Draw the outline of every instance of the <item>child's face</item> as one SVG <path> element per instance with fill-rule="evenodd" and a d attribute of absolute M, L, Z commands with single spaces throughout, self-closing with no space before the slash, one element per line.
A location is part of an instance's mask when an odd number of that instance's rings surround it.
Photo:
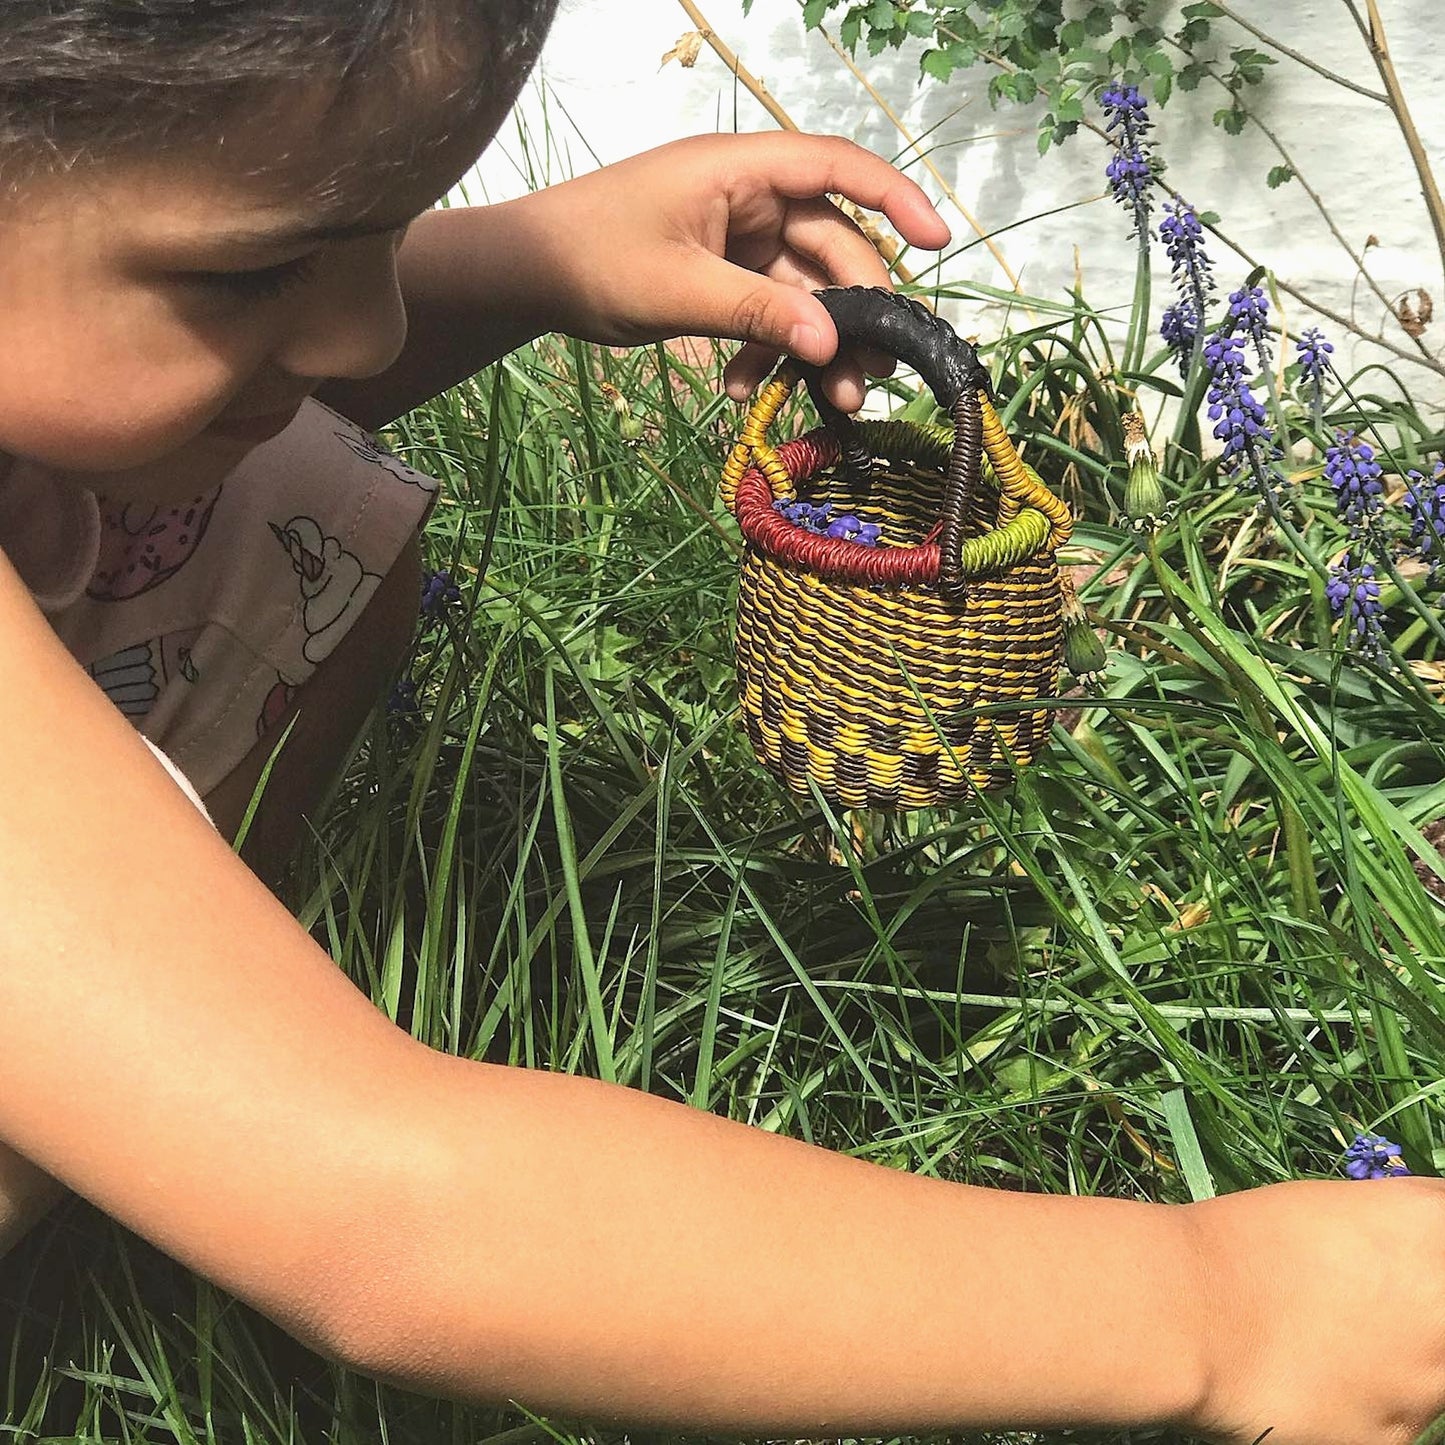
<path fill-rule="evenodd" d="M 303 398 L 329 378 L 365 378 L 387 369 L 401 352 L 406 326 L 394 258 L 406 226 L 465 174 L 499 122 L 494 108 L 381 182 L 360 171 L 328 206 L 307 197 L 324 191 L 339 138 L 296 115 L 289 136 L 272 125 L 227 138 L 221 154 L 235 160 L 188 163 L 176 157 L 108 164 L 70 178 L 40 183 L 0 210 L 0 454 L 29 459 L 113 496 L 172 498 L 209 486 L 295 413 Z M 247 168 L 290 147 L 295 158 L 283 177 L 247 178 Z M 227 435 L 230 424 L 259 416 L 273 423 Z M 298 228 L 343 227 L 311 238 L 296 238 Z"/>

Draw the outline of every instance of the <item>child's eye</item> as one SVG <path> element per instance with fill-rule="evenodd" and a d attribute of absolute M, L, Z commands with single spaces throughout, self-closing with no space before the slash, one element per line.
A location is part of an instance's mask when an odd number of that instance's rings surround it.
<path fill-rule="evenodd" d="M 246 300 L 260 300 L 275 297 L 309 277 L 315 268 L 316 253 L 311 253 L 279 265 L 256 270 L 229 272 L 195 272 L 188 278 L 208 287 L 214 287 Z"/>

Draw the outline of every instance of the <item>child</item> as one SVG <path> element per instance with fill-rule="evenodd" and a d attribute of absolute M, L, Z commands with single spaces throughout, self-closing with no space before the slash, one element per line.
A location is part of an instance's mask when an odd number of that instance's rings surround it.
<path fill-rule="evenodd" d="M 333 1357 L 411 1388 L 551 1412 L 746 1434 L 876 1433 L 1003 1424 L 1166 1423 L 1240 1442 L 1404 1442 L 1445 1405 L 1445 1203 L 1435 1181 L 1289 1184 L 1190 1207 L 995 1193 L 879 1168 L 614 1086 L 455 1059 L 420 1047 L 368 1004 L 226 846 L 265 756 L 294 715 L 251 857 L 273 872 L 406 643 L 418 593 L 415 536 L 434 484 L 377 450 L 365 433 L 551 328 L 613 345 L 699 331 L 742 339 L 729 390 L 745 396 L 780 350 L 827 363 L 837 340 L 810 287 L 886 281 L 869 245 L 825 198 L 835 192 L 882 212 L 913 245 L 940 247 L 947 231 L 912 182 L 845 141 L 777 136 L 691 140 L 505 206 L 432 212 L 497 129 L 537 52 L 552 0 L 3 0 L 0 40 L 0 665 L 12 682 L 0 696 L 0 1018 L 0 1237 L 7 1243 L 68 1187 Z M 173 784 L 126 719 L 130 717 L 203 793 L 219 833 Z M 974 1262 L 983 1251 L 1008 1264 L 1008 1293 L 979 1293 Z M 830 374 L 835 401 L 858 405 L 858 362 L 845 357 Z"/>

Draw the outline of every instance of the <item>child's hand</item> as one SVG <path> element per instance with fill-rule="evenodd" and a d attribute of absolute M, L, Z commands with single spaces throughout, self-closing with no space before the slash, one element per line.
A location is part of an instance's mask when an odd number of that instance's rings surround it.
<path fill-rule="evenodd" d="M 782 351 L 829 368 L 825 384 L 836 403 L 852 411 L 863 401 L 863 362 L 876 372 L 891 369 L 885 359 L 838 353 L 833 321 L 809 292 L 827 285 L 888 285 L 888 270 L 869 240 L 826 196 L 834 193 L 884 215 L 906 242 L 930 249 L 942 248 L 951 234 L 921 189 L 887 162 L 845 139 L 785 134 L 702 137 L 676 142 L 540 193 L 523 203 L 535 211 L 525 231 L 546 253 L 538 289 L 549 289 L 550 326 L 593 342 L 626 346 L 687 334 L 725 336 L 747 343 L 726 368 L 728 394 L 742 401 L 768 372 Z"/>
<path fill-rule="evenodd" d="M 1210 1393 L 1197 1427 L 1238 1445 L 1255 1441 L 1268 1429 L 1268 1445 L 1405 1445 L 1445 1410 L 1445 1182 L 1409 1178 L 1366 1182 L 1297 1182 L 1246 1192 L 1189 1207 L 1196 1216 L 1209 1294 L 1202 1303 L 1213 1340 Z"/>

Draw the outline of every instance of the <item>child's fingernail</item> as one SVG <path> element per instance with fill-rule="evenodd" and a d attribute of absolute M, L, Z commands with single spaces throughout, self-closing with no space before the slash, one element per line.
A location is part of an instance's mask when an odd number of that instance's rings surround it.
<path fill-rule="evenodd" d="M 789 350 L 796 356 L 803 360 L 811 361 L 820 359 L 822 350 L 822 334 L 816 326 L 804 323 L 796 326 L 791 331 L 789 341 Z"/>

